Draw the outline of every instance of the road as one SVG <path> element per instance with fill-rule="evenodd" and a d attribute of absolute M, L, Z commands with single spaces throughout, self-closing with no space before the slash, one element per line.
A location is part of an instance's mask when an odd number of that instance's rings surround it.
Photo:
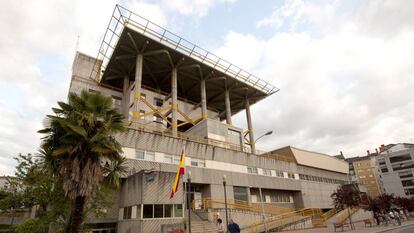
<path fill-rule="evenodd" d="M 402 229 L 398 229 L 390 231 L 388 232 L 391 233 L 413 233 L 414 231 L 414 225 L 413 225 L 406 227 L 402 227 Z"/>

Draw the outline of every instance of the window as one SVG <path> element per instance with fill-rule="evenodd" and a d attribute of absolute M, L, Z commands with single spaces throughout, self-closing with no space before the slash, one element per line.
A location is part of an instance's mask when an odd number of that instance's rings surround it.
<path fill-rule="evenodd" d="M 205 162 L 204 160 L 194 159 L 192 157 L 191 162 L 191 166 L 198 167 L 205 167 Z"/>
<path fill-rule="evenodd" d="M 269 169 L 262 169 L 263 171 L 263 175 L 268 176 L 272 176 L 271 170 Z"/>
<path fill-rule="evenodd" d="M 135 157 L 138 159 L 154 161 L 155 159 L 155 152 L 146 151 L 142 150 L 136 149 L 135 153 Z"/>
<path fill-rule="evenodd" d="M 183 217 L 183 209 L 182 204 L 174 204 L 174 217 Z"/>
<path fill-rule="evenodd" d="M 284 175 L 282 171 L 280 171 L 276 170 L 276 176 L 279 177 L 284 177 Z"/>
<path fill-rule="evenodd" d="M 123 212 L 123 219 L 131 219 L 132 207 L 133 206 L 128 206 L 130 207 L 124 207 Z"/>
<path fill-rule="evenodd" d="M 400 172 L 399 174 L 400 178 L 408 178 L 413 177 L 413 175 L 411 171 L 407 171 L 403 172 Z"/>
<path fill-rule="evenodd" d="M 145 160 L 147 160 L 154 161 L 155 159 L 155 152 L 147 151 L 146 150 L 145 156 Z"/>
<path fill-rule="evenodd" d="M 167 204 L 165 205 L 164 206 L 164 218 L 168 218 L 173 217 L 173 205 L 171 204 Z"/>
<path fill-rule="evenodd" d="M 390 162 L 392 163 L 404 161 L 410 160 L 412 159 L 410 155 L 411 154 L 404 154 L 406 155 L 402 155 L 393 157 L 390 158 Z"/>
<path fill-rule="evenodd" d="M 136 150 L 135 153 L 135 157 L 138 159 L 145 159 L 145 151 L 141 150 Z"/>
<path fill-rule="evenodd" d="M 173 163 L 173 156 L 171 155 L 164 155 L 164 162 L 167 163 Z"/>
<path fill-rule="evenodd" d="M 235 200 L 248 201 L 248 199 L 247 188 L 245 187 L 233 186 L 234 198 Z"/>
<path fill-rule="evenodd" d="M 388 168 L 384 167 L 386 168 L 381 168 L 381 172 L 386 173 L 388 172 Z"/>
<path fill-rule="evenodd" d="M 248 172 L 248 173 L 253 174 L 258 174 L 258 169 L 255 167 L 249 167 L 247 168 Z"/>
<path fill-rule="evenodd" d="M 144 204 L 143 207 L 143 217 L 144 219 L 149 218 L 153 218 L 153 214 L 154 210 L 153 209 L 153 205 L 151 204 Z"/>
<path fill-rule="evenodd" d="M 407 186 L 414 186 L 414 180 L 402 180 L 404 181 L 400 181 L 402 182 L 402 186 L 406 187 Z"/>
<path fill-rule="evenodd" d="M 92 89 L 87 90 L 92 93 L 101 93 L 99 91 Z"/>
<path fill-rule="evenodd" d="M 180 156 L 173 156 L 173 163 L 175 164 L 179 164 L 180 162 Z"/>
<path fill-rule="evenodd" d="M 294 173 L 292 173 L 288 172 L 288 178 L 294 179 L 295 177 L 294 178 Z"/>
<path fill-rule="evenodd" d="M 163 218 L 163 205 L 161 204 L 158 204 L 154 205 L 154 218 Z"/>
<path fill-rule="evenodd" d="M 158 107 L 162 107 L 163 105 L 163 99 L 155 97 L 154 98 L 154 105 L 156 105 Z"/>

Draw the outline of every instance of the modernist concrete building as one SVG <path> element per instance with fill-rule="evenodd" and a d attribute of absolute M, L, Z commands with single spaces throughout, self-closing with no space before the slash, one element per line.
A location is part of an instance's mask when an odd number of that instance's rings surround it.
<path fill-rule="evenodd" d="M 377 162 L 382 179 L 383 187 L 384 185 L 385 192 L 399 196 L 414 197 L 414 178 L 413 174 L 414 170 L 414 144 L 406 143 L 399 143 L 386 146 L 382 145 L 380 148 L 380 152 L 377 157 Z"/>
<path fill-rule="evenodd" d="M 332 205 L 330 195 L 338 185 L 347 182 L 348 164 L 330 156 L 289 147 L 262 154 L 256 154 L 254 131 L 250 109 L 252 105 L 278 91 L 275 87 L 178 36 L 117 5 L 97 58 L 78 52 L 74 60 L 72 77 L 69 91 L 79 93 L 83 90 L 102 93 L 112 97 L 114 103 L 128 120 L 128 132 L 116 136 L 123 146 L 124 156 L 128 158 L 129 176 L 125 177 L 122 188 L 116 198 L 113 210 L 109 210 L 106 219 L 90 219 L 94 227 L 125 233 L 144 232 L 167 232 L 175 226 L 182 227 L 185 223 L 186 209 L 190 208 L 197 219 L 211 220 L 219 214 L 224 218 L 224 198 L 223 175 L 227 178 L 225 188 L 231 216 L 244 228 L 261 219 L 261 215 L 254 213 L 254 206 L 261 202 L 266 204 L 263 212 L 291 209 L 314 208 L 331 209 Z M 192 172 L 192 184 L 188 190 L 191 205 L 186 206 L 182 186 L 172 200 L 169 196 L 180 153 L 185 147 L 186 169 Z M 232 116 L 242 111 L 246 113 L 246 127 L 232 125 Z"/>

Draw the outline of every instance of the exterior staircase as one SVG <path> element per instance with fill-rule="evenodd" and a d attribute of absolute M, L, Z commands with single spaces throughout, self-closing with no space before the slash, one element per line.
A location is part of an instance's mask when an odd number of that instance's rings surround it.
<path fill-rule="evenodd" d="M 204 220 L 198 215 L 193 211 L 191 211 L 191 232 L 194 233 L 217 233 L 217 228 L 215 224 L 207 220 Z"/>

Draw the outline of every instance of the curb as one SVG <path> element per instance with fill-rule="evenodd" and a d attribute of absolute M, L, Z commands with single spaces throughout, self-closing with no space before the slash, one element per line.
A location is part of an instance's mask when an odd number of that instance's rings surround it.
<path fill-rule="evenodd" d="M 401 226 L 397 226 L 392 228 L 382 230 L 373 232 L 374 233 L 381 233 L 390 231 L 398 229 L 403 229 L 410 226 L 414 226 L 414 223 L 412 223 L 405 225 Z"/>

